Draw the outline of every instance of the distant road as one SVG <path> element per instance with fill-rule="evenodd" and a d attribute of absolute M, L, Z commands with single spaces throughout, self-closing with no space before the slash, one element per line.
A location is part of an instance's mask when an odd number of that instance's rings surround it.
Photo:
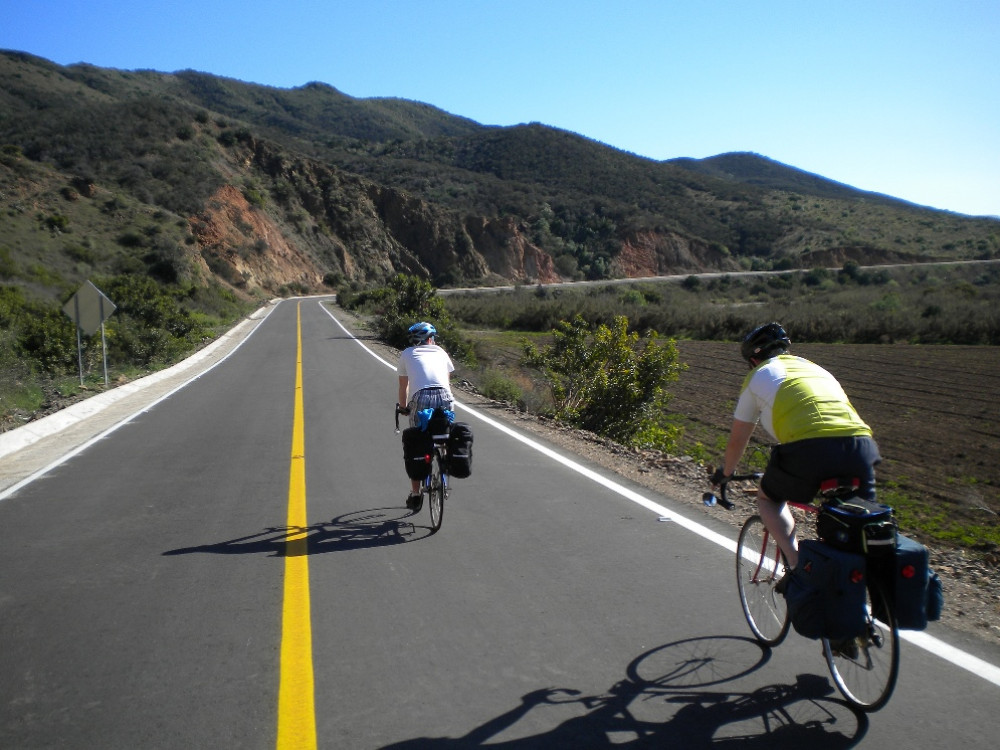
<path fill-rule="evenodd" d="M 330 310 L 315 299 L 278 303 L 242 344 L 197 377 L 105 429 L 68 459 L 44 468 L 0 495 L 0 748 L 125 748 L 508 748 L 710 747 L 737 743 L 780 748 L 865 746 L 993 748 L 1000 700 L 1000 650 L 937 625 L 903 646 L 900 684 L 888 707 L 869 718 L 847 709 L 829 682 L 817 643 L 794 636 L 772 653 L 756 647 L 742 618 L 733 578 L 732 528 L 705 512 L 633 485 L 461 404 L 457 412 L 476 431 L 473 476 L 456 482 L 439 533 L 430 535 L 426 511 L 414 515 L 403 507 L 407 486 L 391 414 L 397 388 L 394 362 L 378 357 L 338 324 Z M 0 459 L 0 467 L 19 461 L 42 445 L 42 440 Z M 310 696 L 288 703 L 279 694 L 288 684 Z M 296 521 L 292 505 L 304 501 L 304 521 Z"/>
<path fill-rule="evenodd" d="M 691 277 L 706 279 L 726 277 L 742 277 L 780 275 L 795 273 L 807 273 L 814 269 L 788 269 L 777 271 L 742 271 L 691 273 L 631 278 L 622 278 L 587 281 L 574 281 L 551 283 L 527 283 L 520 285 L 508 285 L 492 287 L 472 287 L 440 289 L 437 294 L 444 295 L 462 293 L 485 293 L 505 291 L 512 291 L 517 288 L 535 288 L 604 286 L 650 282 L 681 282 Z M 928 266 L 973 265 L 1000 264 L 1000 259 L 981 260 L 936 261 L 921 263 L 880 264 L 859 266 L 859 270 L 872 270 Z M 840 271 L 843 267 L 832 267 L 825 269 L 833 272 Z"/>

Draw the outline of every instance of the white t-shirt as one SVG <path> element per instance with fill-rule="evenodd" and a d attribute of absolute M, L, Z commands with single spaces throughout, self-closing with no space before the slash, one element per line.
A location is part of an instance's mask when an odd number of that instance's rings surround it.
<path fill-rule="evenodd" d="M 399 376 L 405 376 L 409 378 L 408 387 L 410 398 L 418 391 L 430 387 L 441 387 L 447 389 L 451 395 L 449 384 L 450 374 L 455 368 L 448 354 L 439 346 L 435 344 L 422 344 L 417 346 L 406 348 L 401 352 L 397 371 Z"/>

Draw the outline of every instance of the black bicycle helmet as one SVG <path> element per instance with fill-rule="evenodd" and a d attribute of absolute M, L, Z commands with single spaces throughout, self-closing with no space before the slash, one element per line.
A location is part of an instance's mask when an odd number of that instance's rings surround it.
<path fill-rule="evenodd" d="M 791 342 L 786 332 L 778 322 L 772 322 L 757 327 L 746 335 L 741 344 L 741 355 L 748 363 L 752 359 L 761 360 L 773 356 L 772 352 L 777 349 L 787 351 Z"/>
<path fill-rule="evenodd" d="M 422 344 L 438 333 L 432 324 L 425 322 L 419 322 L 408 328 L 409 337 L 409 341 L 414 345 Z"/>

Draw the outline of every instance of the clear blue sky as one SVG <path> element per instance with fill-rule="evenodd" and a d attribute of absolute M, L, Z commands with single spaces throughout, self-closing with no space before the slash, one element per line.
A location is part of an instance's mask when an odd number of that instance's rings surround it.
<path fill-rule="evenodd" d="M 287 89 L 318 80 L 358 98 L 391 96 L 424 102 L 486 125 L 538 122 L 568 130 L 658 161 L 681 156 L 701 158 L 731 151 L 750 151 L 847 184 L 929 206 L 975 215 L 1000 215 L 1000 0 L 607 0 L 286 0 L 282 3 L 253 0 L 174 0 L 160 4 L 114 0 L 6 0 L 0 19 L 0 48 L 29 52 L 61 64 L 81 62 L 121 69 L 194 70 Z"/>

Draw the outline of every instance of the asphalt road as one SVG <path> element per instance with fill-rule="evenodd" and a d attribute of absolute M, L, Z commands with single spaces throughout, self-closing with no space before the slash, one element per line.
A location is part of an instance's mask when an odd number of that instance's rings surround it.
<path fill-rule="evenodd" d="M 996 747 L 1000 702 L 998 650 L 933 626 L 921 643 L 904 642 L 900 682 L 888 707 L 867 717 L 846 707 L 829 680 L 818 644 L 794 635 L 771 653 L 753 643 L 737 602 L 729 528 L 685 517 L 683 507 L 515 433 L 477 409 L 457 409 L 476 433 L 473 477 L 455 482 L 440 532 L 430 535 L 426 509 L 415 515 L 404 508 L 407 485 L 391 414 L 396 392 L 395 370 L 342 329 L 316 299 L 276 304 L 250 335 L 139 404 L 123 402 L 0 455 L 0 619 L 0 748 L 272 748 L 313 732 L 318 748 L 436 748 L 769 747 Z M 307 575 L 306 658 L 295 661 L 286 577 Z M 305 528 L 288 528 L 295 465 L 304 465 Z M 279 700 L 279 686 L 310 684 L 310 699 L 290 708 Z M 293 449 L 298 362 L 301 364 L 302 446 Z M 88 422 L 91 435 L 68 438 Z"/>

